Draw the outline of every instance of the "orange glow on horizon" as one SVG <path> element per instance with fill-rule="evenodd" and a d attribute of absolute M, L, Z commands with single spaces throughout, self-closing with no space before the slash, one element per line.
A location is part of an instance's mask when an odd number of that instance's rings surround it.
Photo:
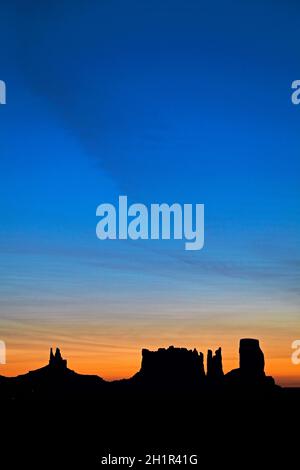
<path fill-rule="evenodd" d="M 172 344 L 192 349 L 195 347 L 206 355 L 207 348 L 217 349 L 218 345 L 222 344 L 223 367 L 225 373 L 232 369 L 238 367 L 238 354 L 239 338 L 229 339 L 222 338 L 222 342 L 212 342 L 212 346 L 205 337 L 203 341 L 194 342 L 157 340 L 150 342 L 142 341 L 137 346 L 131 345 L 129 347 L 103 344 L 98 346 L 93 344 L 83 347 L 76 348 L 76 344 L 60 342 L 48 344 L 42 343 L 21 345 L 10 344 L 7 350 L 7 365 L 0 365 L 0 375 L 9 376 L 20 375 L 47 365 L 49 358 L 49 348 L 59 346 L 63 357 L 68 360 L 68 367 L 82 374 L 98 375 L 107 380 L 111 380 L 131 377 L 140 369 L 141 359 L 141 351 L 143 347 L 154 350 L 160 347 L 167 347 Z M 279 385 L 288 386 L 300 386 L 300 366 L 292 365 L 289 349 L 285 350 L 272 342 L 260 341 L 265 357 L 267 375 L 271 375 Z M 197 346 L 202 343 L 201 347 Z"/>

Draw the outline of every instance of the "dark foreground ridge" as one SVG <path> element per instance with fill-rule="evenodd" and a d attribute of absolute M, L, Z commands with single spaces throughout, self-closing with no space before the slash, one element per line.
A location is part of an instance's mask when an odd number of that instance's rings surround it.
<path fill-rule="evenodd" d="M 89 399 L 100 400 L 104 398 L 116 400 L 127 399 L 178 398 L 201 399 L 242 399 L 247 398 L 262 399 L 294 397 L 300 398 L 299 390 L 284 389 L 275 384 L 274 379 L 266 375 L 264 370 L 265 366 L 264 355 L 257 339 L 241 339 L 239 351 L 239 368 L 233 370 L 226 374 L 223 372 L 221 347 L 213 353 L 210 349 L 207 354 L 206 369 L 204 363 L 204 354 L 195 350 L 171 346 L 167 349 L 161 348 L 156 351 L 142 350 L 142 362 L 140 371 L 131 378 L 109 382 L 97 376 L 78 374 L 67 367 L 67 361 L 62 358 L 60 351 L 57 347 L 55 355 L 51 347 L 49 364 L 42 368 L 17 377 L 9 378 L 0 376 L 0 398 L 9 400 L 22 399 Z"/>

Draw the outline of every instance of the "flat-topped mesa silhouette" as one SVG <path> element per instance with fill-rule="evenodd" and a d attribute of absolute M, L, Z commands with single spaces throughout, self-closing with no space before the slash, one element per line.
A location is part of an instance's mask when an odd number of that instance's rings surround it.
<path fill-rule="evenodd" d="M 182 387 L 188 387 L 194 384 L 198 384 L 205 379 L 204 362 L 204 357 L 202 352 L 198 353 L 197 349 L 191 350 L 170 346 L 168 349 L 160 348 L 156 351 L 150 351 L 147 349 L 142 349 L 142 360 L 141 369 L 135 377 L 141 381 L 154 386 L 158 385 Z"/>
<path fill-rule="evenodd" d="M 229 385 L 236 386 L 258 387 L 265 386 L 274 386 L 275 383 L 273 378 L 266 375 L 264 369 L 265 365 L 264 356 L 259 344 L 259 340 L 250 338 L 245 338 L 240 340 L 239 355 L 240 358 L 239 363 L 239 368 L 231 371 L 226 375 L 226 380 Z"/>
<path fill-rule="evenodd" d="M 189 350 L 185 348 L 177 348 L 171 345 L 168 349 L 161 348 L 156 351 L 150 351 L 147 349 L 142 349 L 142 362 L 140 371 L 133 377 L 138 383 L 146 388 L 157 389 L 163 388 L 166 389 L 184 389 L 194 391 L 208 387 L 209 389 L 222 386 L 224 379 L 221 348 L 217 349 L 214 355 L 210 349 L 207 354 L 207 373 L 205 373 L 204 364 L 204 354 L 195 350 Z"/>
<path fill-rule="evenodd" d="M 51 347 L 50 349 L 50 354 L 49 363 L 49 367 L 55 369 L 67 369 L 67 360 L 63 359 L 59 348 L 56 348 L 55 356 L 53 353 L 53 349 Z"/>

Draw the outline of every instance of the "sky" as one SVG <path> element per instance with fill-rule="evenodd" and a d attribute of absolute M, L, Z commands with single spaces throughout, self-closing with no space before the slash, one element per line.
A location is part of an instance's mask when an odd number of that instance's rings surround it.
<path fill-rule="evenodd" d="M 259 338 L 266 357 L 266 371 L 283 384 L 300 385 L 300 366 L 291 364 L 291 343 L 300 336 L 299 294 L 300 178 L 299 138 L 300 108 L 291 103 L 291 82 L 300 78 L 299 47 L 300 20 L 297 1 L 235 0 L 209 2 L 190 0 L 118 0 L 45 2 L 1 0 L 0 79 L 7 83 L 7 105 L 0 105 L 0 337 L 7 345 L 7 365 L 0 365 L 0 375 L 16 375 L 46 364 L 50 346 L 59 346 L 70 367 L 82 373 L 96 373 L 108 379 L 130 376 L 140 368 L 140 348 L 174 345 L 192 347 L 204 351 L 222 346 L 225 372 L 238 365 L 238 342 L 241 337 Z M 119 195 L 127 195 L 129 203 L 205 203 L 205 245 L 202 251 L 185 251 L 182 241 L 136 240 L 99 240 L 96 236 L 96 207 L 103 202 L 117 204 Z"/>

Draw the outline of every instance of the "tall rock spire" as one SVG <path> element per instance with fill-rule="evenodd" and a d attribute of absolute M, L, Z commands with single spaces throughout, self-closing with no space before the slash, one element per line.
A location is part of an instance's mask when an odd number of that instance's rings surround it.
<path fill-rule="evenodd" d="M 264 376 L 264 365 L 265 367 L 264 355 L 261 349 L 259 344 L 259 340 L 255 339 L 248 338 L 240 339 L 239 355 L 240 353 L 240 370 L 242 374 L 248 377 L 255 377 Z"/>
<path fill-rule="evenodd" d="M 50 351 L 49 365 L 53 364 L 54 360 L 53 348 L 51 346 Z"/>
<path fill-rule="evenodd" d="M 226 374 L 226 384 L 232 389 L 241 390 L 245 393 L 259 393 L 259 390 L 264 389 L 266 390 L 274 388 L 275 383 L 273 378 L 265 375 L 264 368 L 265 363 L 264 359 L 264 355 L 260 347 L 258 339 L 246 338 L 240 339 L 240 346 L 239 350 L 240 356 L 240 367 L 231 371 Z"/>
<path fill-rule="evenodd" d="M 208 350 L 207 357 L 207 375 L 208 379 L 211 379 L 216 380 L 220 379 L 224 376 L 222 364 L 222 355 L 221 348 L 218 348 L 215 352 L 214 356 L 212 350 Z"/>

